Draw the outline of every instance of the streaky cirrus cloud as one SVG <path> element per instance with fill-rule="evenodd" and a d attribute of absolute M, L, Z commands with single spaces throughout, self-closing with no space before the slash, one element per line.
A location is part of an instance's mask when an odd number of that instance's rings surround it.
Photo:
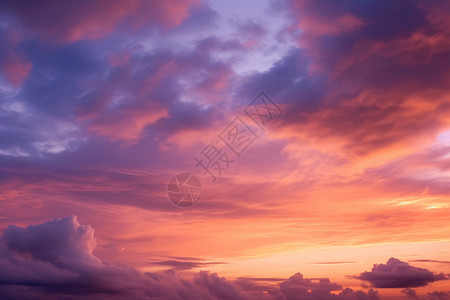
<path fill-rule="evenodd" d="M 390 258 L 386 264 L 375 264 L 370 272 L 364 272 L 355 278 L 370 282 L 375 288 L 403 288 L 420 287 L 428 285 L 430 283 L 441 280 L 447 280 L 448 278 L 445 274 L 441 273 L 437 274 L 423 268 L 414 267 L 407 263 L 395 258 Z"/>
<path fill-rule="evenodd" d="M 224 262 L 210 262 L 182 260 L 163 260 L 165 261 L 160 261 L 152 262 L 152 264 L 157 265 L 159 265 L 173 268 L 175 270 L 187 270 L 195 268 L 204 267 L 211 265 L 220 264 L 224 264 Z"/>
<path fill-rule="evenodd" d="M 450 261 L 435 260 L 429 259 L 417 259 L 415 260 L 410 260 L 410 262 L 428 262 L 442 264 L 450 264 Z"/>

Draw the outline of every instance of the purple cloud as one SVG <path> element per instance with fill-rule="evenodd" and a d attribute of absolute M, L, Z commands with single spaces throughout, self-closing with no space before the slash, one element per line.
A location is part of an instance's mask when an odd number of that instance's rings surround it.
<path fill-rule="evenodd" d="M 130 267 L 118 266 L 101 260 L 93 254 L 96 242 L 94 236 L 94 230 L 91 226 L 80 225 L 74 216 L 60 219 L 56 219 L 42 224 L 29 226 L 25 228 L 14 226 L 7 227 L 1 239 L 0 252 L 0 294 L 7 299 L 60 299 L 64 296 L 70 296 L 74 299 L 201 299 L 209 300 L 224 299 L 251 299 L 238 286 L 222 277 L 206 272 L 200 272 L 192 280 L 186 280 L 178 277 L 174 271 L 169 271 L 157 273 L 142 273 Z"/>
<path fill-rule="evenodd" d="M 377 292 L 371 289 L 366 293 L 362 291 L 355 291 L 349 288 L 344 288 L 340 285 L 332 282 L 327 278 L 319 279 L 319 281 L 315 282 L 311 279 L 305 279 L 302 274 L 298 273 L 286 280 L 280 283 L 280 290 L 285 300 L 360 300 L 378 300 L 380 298 Z M 333 291 L 341 291 L 339 294 L 331 293 Z"/>
<path fill-rule="evenodd" d="M 429 296 L 431 300 L 446 300 L 450 299 L 450 291 L 435 291 L 428 293 L 428 297 Z"/>
<path fill-rule="evenodd" d="M 448 92 L 448 62 L 440 58 L 449 54 L 448 29 L 447 19 L 441 16 L 449 12 L 448 2 L 424 3 L 420 1 L 374 1 L 369 3 L 358 1 L 319 1 L 299 0 L 279 2 L 286 4 L 285 10 L 292 22 L 288 30 L 298 42 L 297 47 L 280 59 L 269 70 L 246 78 L 241 88 L 242 94 L 252 93 L 262 86 L 276 99 L 282 99 L 289 108 L 282 121 L 284 128 L 291 128 L 291 136 L 303 138 L 306 130 L 310 135 L 309 140 L 322 141 L 339 138 L 344 144 L 342 150 L 353 155 L 364 156 L 400 143 L 409 143 L 418 138 L 428 138 L 448 126 L 446 119 L 448 106 L 446 98 L 439 99 L 428 96 L 426 91 L 437 90 L 445 96 Z M 415 117 L 410 117 L 417 112 L 409 108 L 412 97 L 435 103 L 437 110 L 425 112 L 421 110 Z M 436 41 L 429 44 L 424 43 L 422 38 Z"/>
<path fill-rule="evenodd" d="M 414 289 L 408 288 L 405 289 L 401 291 L 404 295 L 405 293 L 406 298 L 411 299 L 419 299 L 418 295 L 417 297 L 417 293 Z"/>
<path fill-rule="evenodd" d="M 355 278 L 370 282 L 374 287 L 381 288 L 398 288 L 419 287 L 428 285 L 430 283 L 440 280 L 444 280 L 448 279 L 443 273 L 437 274 L 425 269 L 412 266 L 407 263 L 391 257 L 386 264 L 375 264 L 370 272 L 364 272 Z"/>
<path fill-rule="evenodd" d="M 173 260 L 166 260 L 162 261 L 152 262 L 152 264 L 170 267 L 176 270 L 187 270 L 197 268 L 205 267 L 210 265 L 225 264 L 224 262 L 207 262 L 193 261 Z"/>
<path fill-rule="evenodd" d="M 61 299 L 62 297 L 70 299 L 132 299 L 187 300 L 195 299 L 210 300 L 294 300 L 298 299 L 311 300 L 359 300 L 363 299 L 372 300 L 379 299 L 377 292 L 370 290 L 366 293 L 345 288 L 327 279 L 305 279 L 299 272 L 287 280 L 276 278 L 261 278 L 249 279 L 241 278 L 233 282 L 210 272 L 202 271 L 189 279 L 180 278 L 173 270 L 155 273 L 142 273 L 132 267 L 120 266 L 102 260 L 93 254 L 96 244 L 93 227 L 86 225 L 80 225 L 75 217 L 71 216 L 24 228 L 12 225 L 7 227 L 0 239 L 0 295 L 5 299 L 13 300 L 18 299 Z M 338 294 L 332 294 L 331 291 L 342 291 Z M 278 288 L 275 284 L 281 281 Z"/>
<path fill-rule="evenodd" d="M 174 2 L 168 2 L 131 0 L 116 2 L 110 2 L 102 0 L 88 1 L 78 1 L 64 4 L 58 1 L 46 0 L 38 4 L 33 1 L 2 1 L 1 8 L 16 19 L 18 23 L 31 31 L 49 39 L 62 43 L 74 42 L 83 39 L 96 39 L 106 36 L 120 26 L 135 29 L 148 24 L 156 25 L 166 29 L 179 25 L 189 16 L 191 7 L 198 5 L 199 1 L 182 0 Z M 48 22 L 50 17 L 52 21 Z"/>

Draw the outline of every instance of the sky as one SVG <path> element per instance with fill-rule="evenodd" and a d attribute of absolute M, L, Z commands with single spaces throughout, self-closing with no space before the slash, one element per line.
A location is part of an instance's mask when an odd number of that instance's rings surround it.
<path fill-rule="evenodd" d="M 249 1 L 191 0 L 99 0 L 61 1 L 1 0 L 0 13 L 0 300 L 55 299 L 282 300 L 450 300 L 450 13 L 450 2 L 445 0 L 253 0 Z"/>

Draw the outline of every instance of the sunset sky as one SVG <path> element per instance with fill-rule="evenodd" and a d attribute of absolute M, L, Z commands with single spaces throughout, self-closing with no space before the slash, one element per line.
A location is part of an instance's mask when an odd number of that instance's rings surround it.
<path fill-rule="evenodd" d="M 225 300 L 391 300 L 395 299 L 450 300 L 450 0 L 153 0 L 0 0 L 0 300 L 112 299 Z M 172 177 L 190 173 L 201 182 L 201 196 L 193 206 L 179 208 L 169 199 Z M 221 172 L 212 165 L 207 173 L 196 161 L 210 149 L 220 151 Z M 242 152 L 225 143 L 234 128 L 248 133 L 236 139 Z"/>

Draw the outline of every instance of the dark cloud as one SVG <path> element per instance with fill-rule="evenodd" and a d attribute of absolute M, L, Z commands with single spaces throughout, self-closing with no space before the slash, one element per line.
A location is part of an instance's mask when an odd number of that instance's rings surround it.
<path fill-rule="evenodd" d="M 224 264 L 226 263 L 222 262 L 205 262 L 177 260 L 164 260 L 166 261 L 162 261 L 152 262 L 151 264 L 164 266 L 174 268 L 172 269 L 179 270 L 187 270 L 197 268 L 204 268 L 211 265 Z"/>
<path fill-rule="evenodd" d="M 217 299 L 253 299 L 245 295 L 239 287 L 222 277 L 206 272 L 200 272 L 191 280 L 185 280 L 179 277 L 172 271 L 157 273 L 142 273 L 132 268 L 115 265 L 101 260 L 92 253 L 95 247 L 94 229 L 89 226 L 80 225 L 74 217 L 68 217 L 26 227 L 8 226 L 1 237 L 0 260 L 0 293 L 8 299 L 60 299 L 65 296 L 74 299 Z"/>
<path fill-rule="evenodd" d="M 280 283 L 280 287 L 282 291 L 288 292 L 289 294 L 297 292 L 295 291 L 300 291 L 309 290 L 313 288 L 323 289 L 329 291 L 338 291 L 343 289 L 341 285 L 329 282 L 329 279 L 320 279 L 317 283 L 312 280 L 303 278 L 303 274 L 297 273 L 291 277 L 286 281 Z"/>
<path fill-rule="evenodd" d="M 0 239 L 0 292 L 3 298 L 8 300 L 51 299 L 144 299 L 187 300 L 191 299 L 214 300 L 294 300 L 298 299 L 311 300 L 370 300 L 379 299 L 378 294 L 372 290 L 367 293 L 345 289 L 326 278 L 320 279 L 305 279 L 299 272 L 287 280 L 276 278 L 239 278 L 234 282 L 206 271 L 201 271 L 190 279 L 183 279 L 172 270 L 155 273 L 142 273 L 132 267 L 120 266 L 102 260 L 93 254 L 96 244 L 93 227 L 79 224 L 76 218 L 72 216 L 26 227 L 8 226 Z M 182 261 L 160 263 L 186 269 Z M 189 267 L 196 267 L 200 262 L 191 260 Z M 331 291 L 342 291 L 338 294 L 332 294 Z"/>
<path fill-rule="evenodd" d="M 375 264 L 370 272 L 363 272 L 358 276 L 354 277 L 369 282 L 376 288 L 405 288 L 426 286 L 430 283 L 440 280 L 444 280 L 448 279 L 443 273 L 437 274 L 425 269 L 412 266 L 407 263 L 391 257 L 386 264 Z"/>
<path fill-rule="evenodd" d="M 328 278 L 320 279 L 317 283 L 310 279 L 304 279 L 301 273 L 297 273 L 287 280 L 280 283 L 280 290 L 285 300 L 348 300 L 353 299 L 358 300 L 362 299 L 369 300 L 379 300 L 380 298 L 377 292 L 371 289 L 366 293 L 362 291 L 355 291 L 349 288 L 344 288 L 338 284 L 330 282 Z M 341 291 L 338 293 L 330 293 L 333 291 Z"/>

